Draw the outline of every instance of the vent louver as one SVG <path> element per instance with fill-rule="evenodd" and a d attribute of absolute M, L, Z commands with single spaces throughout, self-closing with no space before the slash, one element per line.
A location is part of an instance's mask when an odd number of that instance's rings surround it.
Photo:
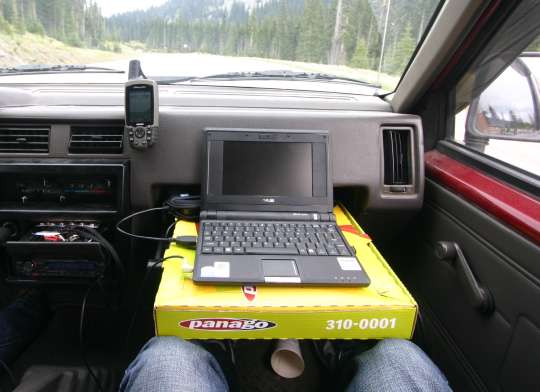
<path fill-rule="evenodd" d="M 384 185 L 395 186 L 412 185 L 412 151 L 411 146 L 412 128 L 383 128 L 384 174 Z"/>
<path fill-rule="evenodd" d="M 0 153 L 49 153 L 49 138 L 50 128 L 48 127 L 34 126 L 0 126 Z"/>
<path fill-rule="evenodd" d="M 69 146 L 69 153 L 78 154 L 121 154 L 123 150 L 123 138 L 124 128 L 120 126 L 72 126 L 71 130 Z"/>

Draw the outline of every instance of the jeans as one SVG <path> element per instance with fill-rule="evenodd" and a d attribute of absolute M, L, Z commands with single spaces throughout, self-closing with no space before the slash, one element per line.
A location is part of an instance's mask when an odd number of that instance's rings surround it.
<path fill-rule="evenodd" d="M 14 360 L 22 351 L 39 333 L 43 328 L 48 316 L 49 310 L 44 296 L 39 292 L 32 292 L 24 296 L 18 298 L 12 303 L 0 311 L 0 360 L 6 364 Z"/>
<path fill-rule="evenodd" d="M 144 347 L 126 371 L 120 387 L 120 392 L 176 392 L 201 392 L 228 391 L 227 381 L 215 358 L 201 347 L 192 343 L 173 337 L 154 337 Z M 434 392 L 451 390 L 444 376 L 423 351 L 414 344 L 406 340 L 388 339 L 379 342 L 371 349 L 353 358 L 358 369 L 346 390 L 348 392 L 364 392 L 425 391 Z"/>

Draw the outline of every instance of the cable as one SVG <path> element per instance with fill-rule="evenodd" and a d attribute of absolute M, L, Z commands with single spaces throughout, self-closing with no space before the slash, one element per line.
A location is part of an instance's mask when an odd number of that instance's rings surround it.
<path fill-rule="evenodd" d="M 164 258 L 153 260 L 153 264 L 147 268 L 142 282 L 138 292 L 135 304 L 135 310 L 131 318 L 130 323 L 127 329 L 125 342 L 124 343 L 124 350 L 127 350 L 131 333 L 138 315 L 139 308 L 141 307 L 142 297 L 145 287 L 150 276 L 150 272 L 158 265 L 162 263 L 167 260 L 175 258 L 184 259 L 184 257 L 179 255 L 172 255 Z"/>
<path fill-rule="evenodd" d="M 150 236 L 146 236 L 130 233 L 121 228 L 122 224 L 140 215 L 151 212 L 168 210 L 171 207 L 167 206 L 157 207 L 139 211 L 127 216 L 122 219 L 117 223 L 116 228 L 119 232 L 127 236 L 134 238 L 146 240 L 161 241 L 166 242 L 170 242 L 174 239 L 170 238 L 154 237 Z"/>
<path fill-rule="evenodd" d="M 84 363 L 91 377 L 95 383 L 98 388 L 99 392 L 105 392 L 98 378 L 91 368 L 89 364 L 86 356 L 86 352 L 84 342 L 84 326 L 86 306 L 89 295 L 92 290 L 94 286 L 99 285 L 98 281 L 96 280 L 89 286 L 84 296 L 82 301 L 81 308 L 79 328 L 79 342 L 81 354 Z"/>
<path fill-rule="evenodd" d="M 199 218 L 199 214 L 201 205 L 201 199 L 199 195 L 179 194 L 181 195 L 174 195 L 167 199 L 168 200 L 164 203 L 170 207 L 170 213 L 177 218 L 188 221 L 195 221 Z"/>
<path fill-rule="evenodd" d="M 4 369 L 8 376 L 13 387 L 14 388 L 16 388 L 17 384 L 14 375 L 8 366 L 4 361 L 0 360 L 0 367 L 2 367 Z"/>
<path fill-rule="evenodd" d="M 76 228 L 78 231 L 83 230 L 88 236 L 101 244 L 109 253 L 120 276 L 119 277 L 122 282 L 124 281 L 126 274 L 125 268 L 118 254 L 112 244 L 96 230 L 89 227 L 81 226 Z"/>
<path fill-rule="evenodd" d="M 155 252 L 154 259 L 160 259 L 162 254 L 165 252 L 167 243 L 163 242 L 159 242 Z M 171 232 L 174 228 L 177 222 L 173 221 L 167 228 L 165 231 L 165 236 L 170 236 Z"/>
<path fill-rule="evenodd" d="M 168 227 L 166 230 L 166 235 L 171 235 L 171 228 L 172 230 L 175 226 L 177 222 L 175 221 L 173 221 Z"/>
<path fill-rule="evenodd" d="M 144 236 L 136 234 L 130 233 L 121 228 L 121 225 L 127 221 L 137 216 L 141 215 L 145 213 L 157 211 L 162 211 L 169 208 L 167 205 L 163 207 L 158 207 L 145 210 L 139 211 L 124 218 L 117 223 L 116 228 L 118 231 L 127 236 L 138 239 L 150 240 L 169 243 L 174 242 L 178 245 L 185 248 L 192 249 L 196 249 L 197 237 L 195 236 L 188 236 L 166 237 L 168 238 L 160 237 Z M 168 231 L 174 225 L 172 225 L 166 230 Z"/>

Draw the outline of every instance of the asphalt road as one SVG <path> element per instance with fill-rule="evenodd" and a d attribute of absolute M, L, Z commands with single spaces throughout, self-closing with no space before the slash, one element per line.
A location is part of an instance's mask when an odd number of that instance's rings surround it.
<path fill-rule="evenodd" d="M 293 71 L 302 71 L 306 69 L 299 66 L 294 66 L 289 63 L 278 60 L 244 57 L 221 56 L 215 55 L 195 53 L 151 53 L 135 56 L 141 61 L 141 65 L 146 75 L 175 76 L 204 76 L 214 74 L 232 72 L 240 72 L 274 70 L 281 70 L 285 69 Z M 99 65 L 127 71 L 128 69 L 129 59 L 98 63 Z"/>

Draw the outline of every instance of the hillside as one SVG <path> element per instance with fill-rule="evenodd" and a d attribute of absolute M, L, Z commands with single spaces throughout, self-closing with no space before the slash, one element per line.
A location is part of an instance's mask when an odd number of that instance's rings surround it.
<path fill-rule="evenodd" d="M 126 58 L 136 53 L 131 47 L 124 45 L 117 46 L 117 50 L 120 49 L 121 53 L 116 53 L 112 51 L 74 47 L 52 38 L 36 34 L 28 33 L 13 33 L 11 34 L 0 32 L 0 67 L 34 63 L 35 64 L 84 64 L 107 61 L 118 59 Z"/>

